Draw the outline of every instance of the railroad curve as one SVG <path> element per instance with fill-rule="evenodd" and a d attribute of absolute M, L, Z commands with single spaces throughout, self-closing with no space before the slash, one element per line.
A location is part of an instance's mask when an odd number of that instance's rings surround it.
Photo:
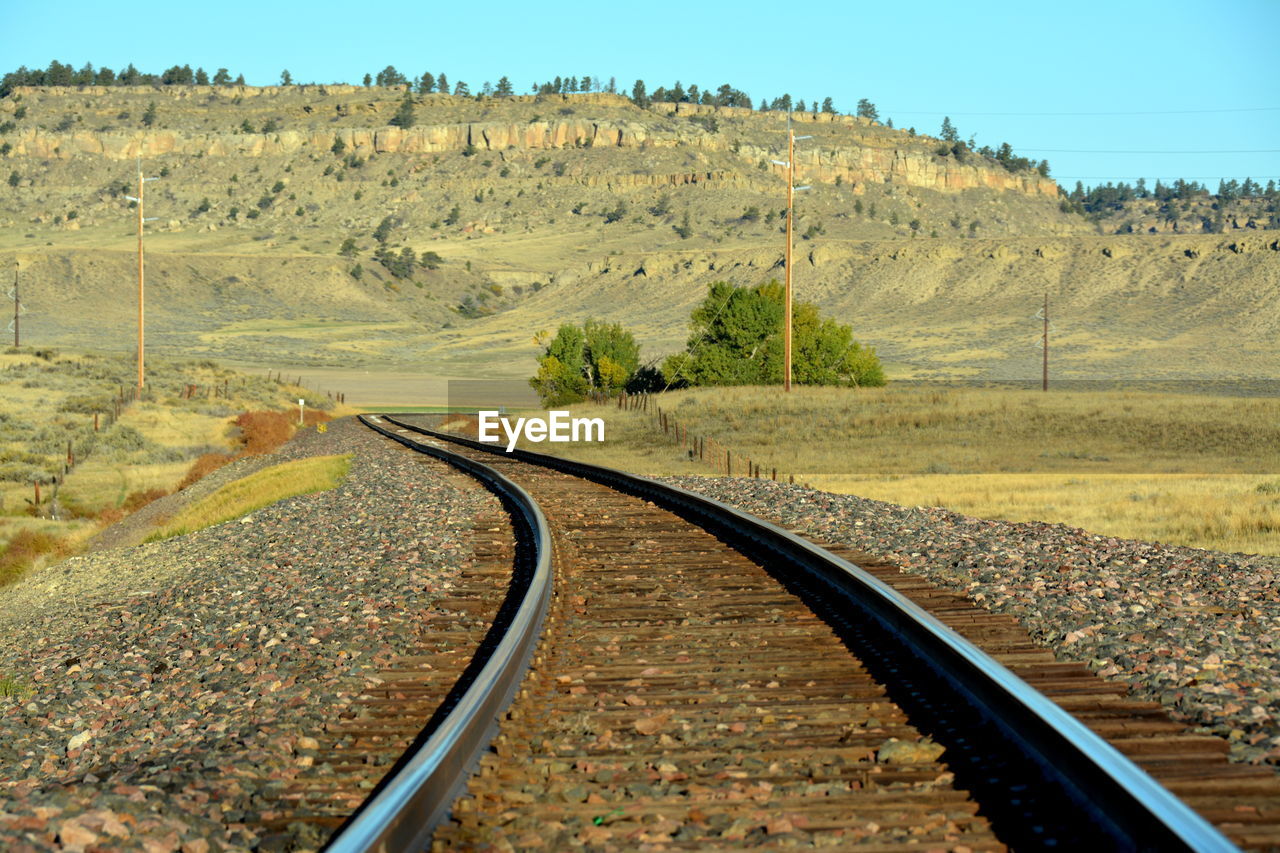
<path fill-rule="evenodd" d="M 618 472 L 523 451 L 508 453 L 394 418 L 373 416 L 361 420 L 390 438 L 468 470 L 498 492 L 527 530 L 554 536 L 557 568 L 553 600 L 549 562 L 537 591 L 517 596 L 528 605 L 517 635 L 468 687 L 477 695 L 458 703 L 330 842 L 329 851 L 413 849 L 435 834 L 434 848 L 561 849 L 566 846 L 664 844 L 673 849 L 926 843 L 980 849 L 1033 846 L 1218 850 L 1235 849 L 1222 834 L 1087 727 L 906 597 L 852 563 L 769 523 L 689 492 Z M 514 705 L 502 714 L 536 642 L 541 643 Z M 501 730 L 468 784 L 465 778 L 502 716 Z M 537 638 L 544 612 L 546 637 Z"/>

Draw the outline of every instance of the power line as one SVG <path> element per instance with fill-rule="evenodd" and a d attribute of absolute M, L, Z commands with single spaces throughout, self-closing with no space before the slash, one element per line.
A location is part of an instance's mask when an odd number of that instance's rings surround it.
<path fill-rule="evenodd" d="M 1060 116 L 1128 116 L 1171 115 L 1280 111 L 1280 105 L 1271 107 L 1237 108 L 1182 110 L 1152 111 L 1079 112 L 957 112 L 885 110 L 885 114 L 906 115 L 969 116 L 1020 116 L 1037 117 Z"/>

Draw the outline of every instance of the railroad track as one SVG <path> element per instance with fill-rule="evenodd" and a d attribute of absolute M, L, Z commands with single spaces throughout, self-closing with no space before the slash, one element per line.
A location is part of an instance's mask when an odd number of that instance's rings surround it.
<path fill-rule="evenodd" d="M 720 849 L 750 846 L 969 849 L 1039 848 L 1230 850 L 1234 844 L 1209 822 L 1216 820 L 1237 844 L 1265 847 L 1280 843 L 1274 812 L 1280 789 L 1269 769 L 1229 767 L 1210 739 L 1187 734 L 1150 705 L 1126 700 L 1082 667 L 1058 664 L 1017 629 L 881 564 L 868 572 L 812 543 L 699 496 L 605 469 L 519 451 L 509 455 L 386 416 L 364 418 L 369 427 L 466 470 L 503 497 L 517 545 L 492 566 L 515 561 L 498 620 L 478 645 L 482 652 L 406 755 L 328 844 L 332 851 L 434 849 Z M 1101 730 L 1154 771 L 1201 792 L 1195 813 L 1089 728 Z M 993 651 L 1006 667 L 946 626 L 945 621 Z M 1028 677 L 1056 701 L 1030 688 L 1010 670 Z M 931 604 L 941 621 L 912 602 L 912 595 Z M 396 697 L 389 694 L 382 711 L 394 718 Z"/>

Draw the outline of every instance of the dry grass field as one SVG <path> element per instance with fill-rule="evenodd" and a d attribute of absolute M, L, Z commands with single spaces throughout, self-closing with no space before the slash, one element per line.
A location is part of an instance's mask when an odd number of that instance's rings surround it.
<path fill-rule="evenodd" d="M 744 473 L 746 456 L 770 475 L 773 469 L 819 488 L 910 505 L 939 505 L 982 517 L 1069 523 L 1104 534 L 1233 551 L 1280 554 L 1280 399 L 1123 391 L 1050 391 L 1003 388 L 936 388 L 891 385 L 881 390 L 798 388 L 788 397 L 775 388 L 696 389 L 666 394 L 657 402 L 692 433 L 734 450 L 736 474 Z M 652 412 L 620 411 L 614 406 L 575 406 L 575 414 L 605 417 L 608 426 L 604 445 L 526 445 L 648 475 L 724 474 L 722 458 L 696 460 L 658 429 Z"/>
<path fill-rule="evenodd" d="M 268 379 L 263 375 L 245 375 L 210 362 L 149 360 L 147 393 L 143 400 L 122 406 L 119 419 L 112 421 L 121 388 L 130 389 L 135 376 L 133 359 L 98 354 L 23 348 L 0 354 L 0 584 L 30 567 L 73 552 L 105 524 L 177 487 L 196 462 L 207 458 L 228 459 L 237 441 L 236 416 L 245 411 L 287 408 L 304 394 L 316 405 L 334 408 L 327 399 L 319 403 L 312 391 Z M 63 475 L 68 443 L 73 451 L 75 464 Z M 34 507 L 35 482 L 40 482 L 41 507 Z M 183 392 L 188 384 L 200 389 L 194 396 Z M 94 413 L 98 415 L 99 431 L 94 431 Z"/>

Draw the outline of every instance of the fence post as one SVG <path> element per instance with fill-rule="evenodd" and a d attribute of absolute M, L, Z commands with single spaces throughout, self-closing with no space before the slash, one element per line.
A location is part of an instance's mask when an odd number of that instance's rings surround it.
<path fill-rule="evenodd" d="M 100 427 L 99 426 L 99 413 L 95 411 L 94 416 L 94 429 L 95 433 L 99 431 Z"/>

